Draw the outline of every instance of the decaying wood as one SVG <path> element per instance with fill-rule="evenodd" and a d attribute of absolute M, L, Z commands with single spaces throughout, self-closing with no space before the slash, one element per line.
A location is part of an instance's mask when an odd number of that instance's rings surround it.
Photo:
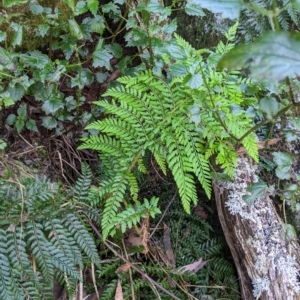
<path fill-rule="evenodd" d="M 287 240 L 285 236 L 283 224 L 275 209 L 272 201 L 267 193 L 262 198 L 257 198 L 252 206 L 248 206 L 242 198 L 243 195 L 248 193 L 246 188 L 258 180 L 255 171 L 255 166 L 248 157 L 244 156 L 239 158 L 236 177 L 233 183 L 217 182 L 214 183 L 214 190 L 219 218 L 228 244 L 232 253 L 238 273 L 242 297 L 243 299 L 248 300 L 260 299 L 263 300 L 293 300 L 300 299 L 300 287 L 298 273 L 300 263 L 299 244 L 295 241 Z"/>

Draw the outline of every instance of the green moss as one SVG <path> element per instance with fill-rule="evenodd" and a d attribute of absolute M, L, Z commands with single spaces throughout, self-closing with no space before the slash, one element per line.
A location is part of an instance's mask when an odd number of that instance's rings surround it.
<path fill-rule="evenodd" d="M 0 30 L 7 33 L 6 40 L 0 43 L 0 45 L 6 47 L 6 48 L 10 46 L 14 31 L 10 28 L 10 24 L 13 22 L 24 26 L 24 35 L 23 42 L 21 46 L 22 50 L 31 50 L 43 48 L 48 47 L 49 40 L 49 36 L 40 37 L 36 35 L 36 31 L 39 25 L 46 23 L 46 18 L 45 14 L 36 15 L 32 13 L 29 8 L 29 4 L 23 4 L 7 8 L 8 7 L 3 7 L 3 3 L 0 3 L 0 13 L 4 18 L 4 22 L 0 26 Z M 62 1 L 55 1 L 59 14 L 59 23 L 62 24 L 66 21 L 72 16 L 72 12 L 69 7 L 65 5 Z M 40 0 L 38 4 L 44 7 L 51 7 L 51 1 L 47 0 Z"/>

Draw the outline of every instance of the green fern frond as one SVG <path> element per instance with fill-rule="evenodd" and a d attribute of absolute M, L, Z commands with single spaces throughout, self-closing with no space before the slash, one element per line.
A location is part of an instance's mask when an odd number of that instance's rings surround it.
<path fill-rule="evenodd" d="M 90 186 L 91 185 L 92 173 L 90 168 L 86 163 L 82 163 L 81 166 L 81 174 L 79 178 L 77 180 L 75 184 L 72 188 L 73 196 L 74 200 L 79 202 L 85 200 L 88 195 Z"/>
<path fill-rule="evenodd" d="M 250 157 L 251 156 L 255 162 L 258 162 L 259 160 L 258 146 L 258 142 L 255 134 L 252 131 L 252 133 L 246 136 L 242 141 L 242 143 L 246 150 Z"/>

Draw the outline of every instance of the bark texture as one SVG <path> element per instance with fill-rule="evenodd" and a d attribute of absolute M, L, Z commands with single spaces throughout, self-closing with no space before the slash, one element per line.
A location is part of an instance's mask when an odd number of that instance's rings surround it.
<path fill-rule="evenodd" d="M 217 206 L 219 218 L 228 244 L 232 253 L 239 276 L 242 298 L 246 300 L 252 300 L 256 299 L 267 300 L 293 300 L 300 299 L 299 268 L 300 256 L 298 242 L 287 239 L 284 225 L 277 213 L 272 201 L 267 192 L 262 197 L 256 198 L 253 205 L 249 206 L 241 197 L 249 192 L 245 189 L 254 182 L 258 181 L 255 171 L 255 166 L 248 157 L 240 157 L 238 163 L 235 181 L 230 183 L 220 182 L 214 182 L 214 190 Z"/>

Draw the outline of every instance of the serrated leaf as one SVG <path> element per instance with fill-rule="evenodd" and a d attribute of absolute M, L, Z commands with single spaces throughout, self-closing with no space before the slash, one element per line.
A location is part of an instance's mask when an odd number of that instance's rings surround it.
<path fill-rule="evenodd" d="M 188 67 L 184 65 L 178 64 L 171 64 L 169 67 L 170 72 L 172 76 L 177 77 L 181 77 L 187 74 L 188 70 Z"/>
<path fill-rule="evenodd" d="M 111 53 L 109 52 L 103 47 L 104 41 L 103 39 L 99 39 L 98 43 L 94 52 L 92 56 L 93 58 L 93 67 L 106 67 L 107 69 L 111 69 L 110 63 L 110 59 L 114 58 L 113 57 Z"/>
<path fill-rule="evenodd" d="M 286 224 L 284 223 L 282 224 L 283 228 L 283 237 L 286 241 L 290 241 L 296 239 L 297 237 L 297 233 L 295 229 L 291 224 Z"/>
<path fill-rule="evenodd" d="M 16 115 L 14 114 L 10 114 L 7 118 L 5 122 L 5 124 L 12 126 L 14 123 L 16 119 Z"/>
<path fill-rule="evenodd" d="M 265 97 L 260 100 L 260 107 L 262 111 L 266 113 L 267 118 L 271 120 L 279 111 L 282 107 L 278 101 L 273 97 Z"/>
<path fill-rule="evenodd" d="M 133 47 L 146 46 L 148 43 L 148 35 L 146 31 L 138 27 L 137 27 L 135 28 L 134 28 L 125 35 L 125 39 L 128 47 Z"/>
<path fill-rule="evenodd" d="M 36 35 L 39 36 L 43 37 L 49 32 L 50 26 L 47 24 L 40 24 L 37 29 Z"/>
<path fill-rule="evenodd" d="M 116 14 L 119 14 L 120 11 L 118 6 L 114 3 L 113 2 L 109 2 L 109 3 L 102 5 L 101 8 L 103 13 L 107 13 L 112 12 Z"/>
<path fill-rule="evenodd" d="M 95 17 L 97 14 L 97 13 L 99 5 L 99 1 L 97 0 L 87 0 L 87 5 L 89 9 Z"/>
<path fill-rule="evenodd" d="M 80 15 L 88 11 L 88 7 L 86 1 L 78 1 L 75 8 L 74 14 L 75 16 Z"/>
<path fill-rule="evenodd" d="M 106 27 L 105 28 L 105 23 L 103 17 L 98 15 L 96 16 L 95 17 L 95 18 L 90 21 L 91 30 L 94 32 L 99 33 L 101 35 L 102 35 Z"/>
<path fill-rule="evenodd" d="M 281 179 L 290 179 L 290 172 L 292 165 L 293 160 L 291 155 L 289 153 L 279 152 L 274 152 L 273 155 L 274 161 L 277 165 L 276 172 L 277 177 Z"/>
<path fill-rule="evenodd" d="M 47 117 L 43 117 L 42 120 L 42 125 L 47 129 L 52 129 L 56 127 L 57 126 L 57 122 L 56 119 L 52 118 L 54 117 L 48 116 Z"/>
<path fill-rule="evenodd" d="M 11 58 L 9 54 L 11 54 L 4 49 L 5 48 L 0 47 L 0 65 L 1 65 L 5 68 L 10 71 L 16 71 L 16 67 Z"/>
<path fill-rule="evenodd" d="M 75 39 L 80 40 L 84 38 L 83 32 L 82 31 L 80 27 L 76 21 L 75 19 L 69 19 L 68 22 L 69 26 L 69 30 L 72 37 L 77 38 Z"/>
<path fill-rule="evenodd" d="M 223 18 L 236 19 L 239 17 L 240 9 L 243 8 L 243 1 L 241 0 L 194 0 L 193 2 L 198 5 L 209 10 L 214 13 L 221 13 Z"/>
<path fill-rule="evenodd" d="M 222 69 L 226 68 L 230 70 L 237 69 L 250 66 L 251 70 L 250 76 L 260 81 L 270 81 L 268 82 L 280 81 L 288 76 L 295 77 L 296 74 L 299 74 L 300 62 L 300 53 L 298 50 L 300 47 L 300 33 L 282 32 L 267 32 L 251 44 L 237 46 L 226 54 L 223 57 L 219 62 L 218 67 Z"/>
<path fill-rule="evenodd" d="M 27 104 L 23 104 L 25 105 L 21 105 L 17 110 L 18 116 L 22 118 L 22 119 L 26 119 L 27 117 Z"/>
<path fill-rule="evenodd" d="M 38 128 L 37 128 L 35 120 L 31 119 L 27 121 L 26 124 L 26 128 L 29 130 L 33 131 L 38 132 Z"/>
<path fill-rule="evenodd" d="M 250 191 L 250 195 L 243 195 L 242 197 L 245 202 L 250 206 L 254 204 L 254 203 L 257 198 L 261 198 L 265 196 L 266 191 L 268 190 L 268 186 L 267 185 L 264 181 L 260 179 L 258 182 L 254 183 L 246 189 L 249 193 Z"/>
<path fill-rule="evenodd" d="M 289 121 L 295 128 L 297 131 L 300 131 L 300 118 L 296 117 L 292 117 L 294 118 L 290 118 Z"/>
<path fill-rule="evenodd" d="M 61 108 L 63 108 L 64 107 L 62 102 L 60 98 L 53 97 L 48 100 L 42 105 L 42 109 L 47 113 L 45 114 L 54 113 Z"/>
<path fill-rule="evenodd" d="M 44 8 L 40 5 L 36 3 L 32 2 L 29 5 L 30 11 L 34 14 L 36 15 L 41 14 L 44 12 Z"/>
<path fill-rule="evenodd" d="M 184 83 L 192 89 L 196 89 L 200 87 L 202 85 L 203 79 L 202 81 L 202 76 L 199 74 L 190 74 L 190 73 L 184 77 L 183 82 Z"/>
<path fill-rule="evenodd" d="M 9 92 L 7 91 L 6 91 L 0 94 L 0 105 L 5 106 L 3 107 L 8 107 L 14 104 L 15 103 L 12 99 Z"/>
<path fill-rule="evenodd" d="M 5 40 L 7 35 L 6 34 L 5 32 L 0 31 L 0 42 L 4 41 Z"/>
<path fill-rule="evenodd" d="M 12 47 L 19 46 L 22 44 L 24 32 L 23 31 L 23 26 L 15 23 L 13 21 L 10 26 L 14 31 L 11 43 Z"/>
<path fill-rule="evenodd" d="M 186 14 L 192 16 L 197 16 L 202 17 L 206 15 L 203 10 L 199 5 L 195 5 L 194 3 L 188 2 L 187 3 L 184 9 L 185 9 Z"/>
<path fill-rule="evenodd" d="M 72 78 L 71 81 L 71 87 L 77 86 L 81 89 L 86 85 L 88 85 L 92 83 L 94 79 L 92 72 L 90 70 L 82 68 L 76 76 L 77 77 Z"/>
<path fill-rule="evenodd" d="M 96 73 L 96 78 L 97 82 L 102 83 L 107 79 L 109 75 L 108 72 L 103 72 L 105 73 L 99 72 Z"/>
<path fill-rule="evenodd" d="M 8 90 L 9 93 L 11 98 L 14 102 L 21 100 L 21 99 L 23 96 L 25 92 L 25 91 L 24 87 L 17 83 L 12 87 L 9 87 Z"/>
<path fill-rule="evenodd" d="M 16 128 L 18 133 L 20 133 L 24 127 L 25 123 L 26 122 L 22 119 L 17 119 L 15 123 L 15 128 Z"/>

